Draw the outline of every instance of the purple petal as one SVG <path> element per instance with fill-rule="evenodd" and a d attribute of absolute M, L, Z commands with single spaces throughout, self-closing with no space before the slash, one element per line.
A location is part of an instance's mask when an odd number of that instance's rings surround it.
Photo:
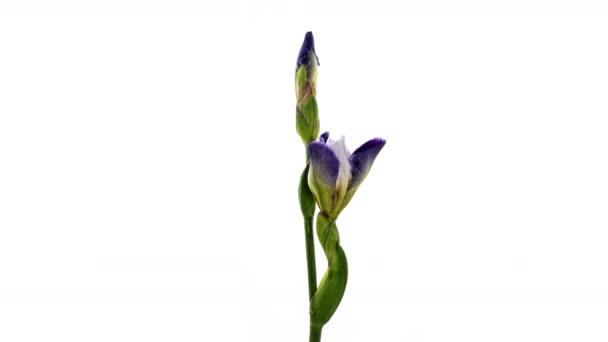
<path fill-rule="evenodd" d="M 349 188 L 357 188 L 367 175 L 376 157 L 385 145 L 386 140 L 379 138 L 375 138 L 368 141 L 353 152 L 349 160 L 351 165 L 352 181 Z"/>
<path fill-rule="evenodd" d="M 321 142 L 311 142 L 308 146 L 310 157 L 310 165 L 311 171 L 316 182 L 321 182 L 328 187 L 335 188 L 340 166 L 339 160 L 335 152 L 327 145 Z"/>
<path fill-rule="evenodd" d="M 314 38 L 312 32 L 306 32 L 305 38 L 298 56 L 297 63 L 297 68 L 301 65 L 310 65 L 311 61 L 310 62 L 311 52 L 315 55 L 315 61 L 319 66 L 318 56 L 316 55 L 314 43 Z"/>
<path fill-rule="evenodd" d="M 327 143 L 327 142 L 329 138 L 329 132 L 324 132 L 324 133 L 320 135 L 319 141 L 324 142 L 322 143 Z"/>

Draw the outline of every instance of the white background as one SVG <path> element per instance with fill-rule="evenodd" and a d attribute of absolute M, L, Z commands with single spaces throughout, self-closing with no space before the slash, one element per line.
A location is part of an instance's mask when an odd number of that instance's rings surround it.
<path fill-rule="evenodd" d="M 350 264 L 349 286 L 341 306 L 324 331 L 324 341 L 608 341 L 608 9 L 604 1 L 415 1 L 275 2 L 62 1 L 2 1 L 0 7 L 0 341 L 307 341 L 307 293 L 303 233 L 296 192 L 305 152 L 295 132 L 293 77 L 296 57 L 306 30 L 314 31 L 320 62 L 318 96 L 322 129 L 345 135 L 351 151 L 372 136 L 388 139 L 369 176 L 337 223 Z M 321 251 L 317 248 L 319 279 L 325 267 Z"/>

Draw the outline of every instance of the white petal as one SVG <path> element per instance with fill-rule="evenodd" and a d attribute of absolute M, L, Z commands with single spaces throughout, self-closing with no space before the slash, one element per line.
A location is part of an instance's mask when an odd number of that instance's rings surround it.
<path fill-rule="evenodd" d="M 344 136 L 341 136 L 339 140 L 337 141 L 330 139 L 327 143 L 334 151 L 337 155 L 340 163 L 340 167 L 336 185 L 339 190 L 344 190 L 348 185 L 352 177 L 351 172 L 351 166 L 349 160 L 351 154 L 346 147 L 345 142 Z"/>

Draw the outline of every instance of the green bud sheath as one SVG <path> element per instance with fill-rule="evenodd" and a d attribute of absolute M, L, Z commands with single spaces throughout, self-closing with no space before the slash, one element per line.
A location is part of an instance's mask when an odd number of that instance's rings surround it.
<path fill-rule="evenodd" d="M 337 309 L 343 297 L 347 283 L 348 273 L 347 259 L 343 249 L 340 245 L 339 235 L 335 221 L 330 219 L 325 213 L 322 212 L 317 215 L 317 234 L 328 261 L 328 267 L 319 285 L 315 294 L 311 300 L 310 310 L 311 326 L 321 329 L 330 319 Z"/>
<path fill-rule="evenodd" d="M 320 124 L 318 114 L 318 108 L 315 96 L 309 96 L 306 102 L 298 103 L 296 109 L 296 129 L 302 140 L 306 144 L 316 140 L 318 138 L 320 130 Z"/>
<path fill-rule="evenodd" d="M 301 176 L 300 181 L 298 192 L 299 192 L 299 200 L 302 213 L 304 218 L 313 218 L 315 213 L 316 205 L 314 197 L 309 187 L 308 182 L 309 164 L 307 164 Z"/>

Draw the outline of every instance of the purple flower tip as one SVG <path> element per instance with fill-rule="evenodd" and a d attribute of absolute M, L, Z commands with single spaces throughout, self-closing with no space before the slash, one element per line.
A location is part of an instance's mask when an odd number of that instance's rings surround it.
<path fill-rule="evenodd" d="M 320 65 L 318 58 L 316 54 L 314 43 L 314 38 L 312 32 L 306 32 L 305 38 L 299 53 L 297 63 L 297 68 L 301 65 L 310 65 L 310 55 L 311 57 L 310 51 L 314 54 L 316 61 L 317 65 Z"/>
<path fill-rule="evenodd" d="M 351 187 L 356 189 L 366 176 L 376 158 L 386 143 L 386 140 L 381 138 L 375 138 L 366 142 L 353 152 L 350 158 L 352 178 Z"/>
<path fill-rule="evenodd" d="M 327 142 L 329 138 L 329 132 L 325 132 L 321 134 L 319 140 L 320 141 L 324 143 L 328 143 Z"/>

